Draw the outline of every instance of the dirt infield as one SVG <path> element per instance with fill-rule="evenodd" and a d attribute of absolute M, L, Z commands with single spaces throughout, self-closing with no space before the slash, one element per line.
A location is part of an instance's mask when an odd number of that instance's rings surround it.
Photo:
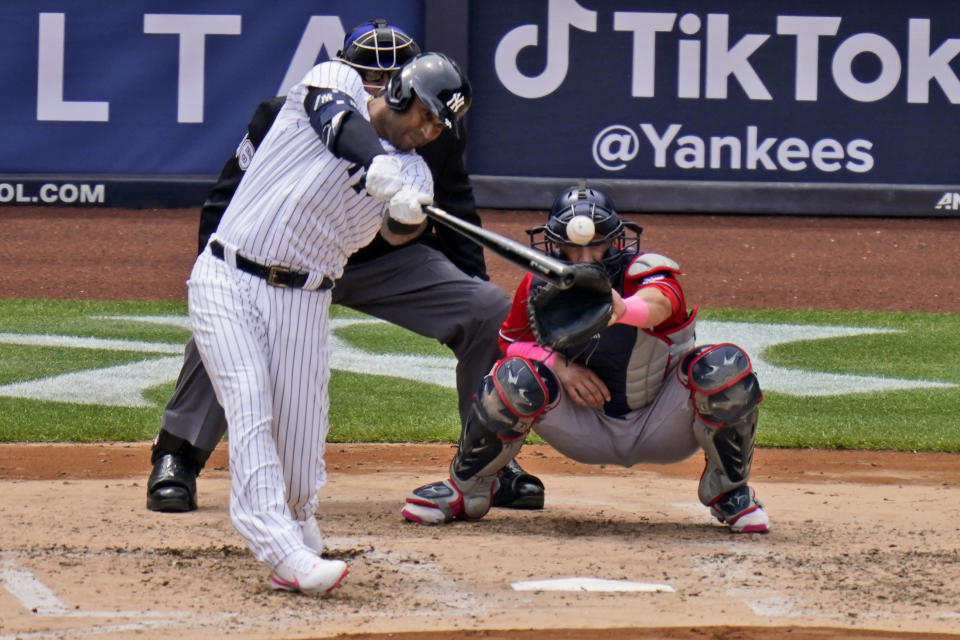
<path fill-rule="evenodd" d="M 187 515 L 155 514 L 144 508 L 149 445 L 140 443 L 103 446 L 1 445 L 0 571 L 25 572 L 57 594 L 53 604 L 19 582 L 20 603 L 0 589 L 0 637 L 138 637 L 175 633 L 183 639 L 223 634 L 271 638 L 322 637 L 361 632 L 369 635 L 408 631 L 411 638 L 707 638 L 893 638 L 949 636 L 960 623 L 960 467 L 953 455 L 759 450 L 755 482 L 775 522 L 771 535 L 735 536 L 713 521 L 695 499 L 700 459 L 666 467 L 604 468 L 575 464 L 542 445 L 524 449 L 523 464 L 546 481 L 549 499 L 543 512 L 493 511 L 484 521 L 429 529 L 404 523 L 398 512 L 404 491 L 436 477 L 453 451 L 450 445 L 331 445 L 328 457 L 331 479 L 322 496 L 320 518 L 330 556 L 346 559 L 352 570 L 345 585 L 326 600 L 269 592 L 263 571 L 230 526 L 227 508 L 229 485 L 226 454 L 220 448 L 200 479 L 200 510 Z M 512 590 L 514 582 L 567 577 L 595 578 L 665 585 L 673 592 L 534 592 Z M 485 632 L 467 637 L 459 629 Z"/>
<path fill-rule="evenodd" d="M 640 465 L 631 469 L 579 466 L 543 446 L 525 447 L 520 460 L 548 486 L 547 508 L 539 513 L 496 510 L 483 521 L 430 529 L 404 523 L 398 512 L 405 492 L 424 481 L 438 479 L 452 452 L 451 445 L 336 445 L 329 450 L 330 482 L 323 492 L 320 517 L 330 556 L 345 558 L 352 570 L 344 586 L 326 600 L 268 592 L 263 570 L 242 545 L 226 514 L 229 486 L 226 453 L 220 449 L 200 480 L 200 511 L 181 515 L 155 514 L 144 509 L 148 444 L 136 443 L 99 446 L 0 445 L 0 638 L 259 637 L 446 638 L 670 638 L 681 639 L 960 638 L 960 455 L 760 450 L 753 483 L 766 503 L 775 528 L 766 536 L 735 536 L 713 521 L 695 499 L 701 459 L 664 467 Z M 690 301 L 704 306 L 960 311 L 957 244 L 960 222 L 952 219 L 877 219 L 643 215 L 645 246 L 677 258 L 685 270 Z M 195 248 L 196 211 L 0 209 L 0 297 L 64 297 L 86 299 L 182 299 Z M 514 583 L 568 577 L 629 581 L 660 591 L 633 592 L 517 590 Z M 542 220 L 540 213 L 484 213 L 486 226 L 523 241 L 522 229 Z M 510 290 L 519 272 L 496 258 L 490 260 L 492 279 Z"/>
<path fill-rule="evenodd" d="M 704 306 L 744 308 L 785 308 L 903 310 L 960 312 L 960 252 L 960 218 L 917 219 L 823 217 L 668 215 L 627 215 L 644 227 L 644 248 L 675 258 L 688 276 L 683 281 L 690 300 Z M 3 241 L 0 245 L 0 297 L 185 300 L 185 280 L 195 259 L 198 212 L 192 209 L 154 210 L 0 208 Z M 543 222 L 542 212 L 485 211 L 485 226 L 525 243 L 527 236 L 522 230 Z M 512 292 L 522 272 L 496 256 L 488 257 L 492 280 Z"/>

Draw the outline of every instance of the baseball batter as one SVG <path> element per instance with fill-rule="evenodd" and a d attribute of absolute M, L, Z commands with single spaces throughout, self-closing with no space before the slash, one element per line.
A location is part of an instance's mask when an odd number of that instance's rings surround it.
<path fill-rule="evenodd" d="M 472 413 L 463 431 L 447 480 L 422 486 L 409 495 L 401 513 L 408 520 L 426 525 L 482 517 L 489 511 L 496 470 L 517 453 L 531 428 L 561 453 L 584 464 L 676 463 L 703 449 L 707 463 L 699 483 L 699 500 L 734 532 L 767 533 L 770 521 L 747 482 L 750 474 L 761 391 L 747 354 L 734 344 L 694 346 L 696 309 L 688 313 L 678 265 L 666 256 L 639 251 L 640 227 L 620 219 L 607 195 L 595 189 L 573 188 L 559 195 L 544 226 L 531 230 L 532 245 L 570 263 L 597 263 L 604 268 L 612 284 L 613 322 L 598 334 L 560 354 L 537 346 L 529 325 L 528 300 L 546 283 L 528 274 L 517 289 L 512 309 L 502 327 L 500 342 L 505 357 L 496 363 L 477 391 Z M 570 223 L 581 216 L 590 217 L 596 234 L 591 238 L 569 239 Z M 585 223 L 574 223 L 573 230 L 588 228 Z"/>
<path fill-rule="evenodd" d="M 396 324 L 448 346 L 457 358 L 456 380 L 461 418 L 465 419 L 475 388 L 500 355 L 495 336 L 510 307 L 509 294 L 489 281 L 481 247 L 441 225 L 434 225 L 408 244 L 392 246 L 379 235 L 369 244 L 350 256 L 333 290 L 331 301 Z M 228 427 L 192 338 L 186 345 L 184 362 L 174 390 L 163 412 L 161 428 L 151 452 L 152 471 L 147 481 L 147 508 L 158 512 L 181 512 L 197 509 L 197 476 Z M 401 29 L 377 17 L 350 30 L 336 56 L 362 74 L 365 89 L 373 96 L 383 92 L 390 77 L 401 65 L 420 52 L 415 42 Z M 433 173 L 435 202 L 451 214 L 479 225 L 472 189 L 464 164 L 466 128 L 462 119 L 432 142 L 417 150 Z M 200 213 L 199 252 L 205 248 L 253 157 L 286 99 L 283 95 L 260 103 L 248 125 L 247 134 L 225 165 Z M 540 509 L 544 502 L 544 485 L 513 462 L 502 472 L 494 506 Z"/>
<path fill-rule="evenodd" d="M 386 97 L 370 98 L 357 71 L 340 61 L 316 65 L 292 91 L 253 159 L 214 236 L 196 262 L 188 283 L 188 304 L 193 335 L 230 428 L 231 520 L 256 557 L 269 567 L 272 588 L 324 594 L 338 585 L 347 573 L 345 562 L 321 559 L 322 541 L 314 518 L 327 423 L 329 366 L 328 311 L 333 280 L 340 276 L 348 256 L 380 233 L 398 243 L 421 231 L 426 221 L 421 206 L 432 201 L 432 177 L 424 162 L 412 149 L 436 138 L 444 127 L 452 127 L 471 105 L 471 87 L 457 66 L 443 54 L 425 53 L 412 58 L 391 80 Z"/>

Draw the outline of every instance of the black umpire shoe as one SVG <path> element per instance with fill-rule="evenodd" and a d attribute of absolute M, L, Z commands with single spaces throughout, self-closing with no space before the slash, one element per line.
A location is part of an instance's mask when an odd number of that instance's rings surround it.
<path fill-rule="evenodd" d="M 499 486 L 494 496 L 493 507 L 520 509 L 542 509 L 544 505 L 545 493 L 544 485 L 540 479 L 524 471 L 515 460 L 511 460 L 501 471 L 499 477 Z"/>
<path fill-rule="evenodd" d="M 153 470 L 148 480 L 147 489 L 147 508 L 152 511 L 165 512 L 187 512 L 197 509 L 196 480 L 198 473 L 197 466 L 189 457 L 169 452 L 158 452 L 155 456 Z"/>

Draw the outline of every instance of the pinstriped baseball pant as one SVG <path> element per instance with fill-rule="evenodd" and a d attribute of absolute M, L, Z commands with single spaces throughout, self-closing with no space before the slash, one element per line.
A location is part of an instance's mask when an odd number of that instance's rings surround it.
<path fill-rule="evenodd" d="M 307 291 L 269 286 L 264 280 L 240 271 L 211 255 L 208 248 L 197 260 L 189 280 L 188 308 L 194 337 L 220 404 L 224 407 L 228 423 L 231 482 L 230 516 L 234 526 L 259 561 L 273 568 L 290 553 L 307 549 L 296 521 L 314 517 L 318 501 L 316 487 L 328 426 L 329 343 L 328 330 L 329 291 Z"/>

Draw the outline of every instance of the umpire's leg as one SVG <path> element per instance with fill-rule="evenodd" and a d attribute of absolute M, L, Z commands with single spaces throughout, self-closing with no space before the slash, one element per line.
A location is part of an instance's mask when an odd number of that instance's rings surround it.
<path fill-rule="evenodd" d="M 185 348 L 184 361 L 175 389 L 163 412 L 162 427 L 154 443 L 151 458 L 153 468 L 147 484 L 147 508 L 155 511 L 180 512 L 196 509 L 196 477 L 227 430 L 227 424 L 223 409 L 217 402 L 214 391 L 192 336 Z"/>
<path fill-rule="evenodd" d="M 489 282 L 467 276 L 440 252 L 419 243 L 414 243 L 390 252 L 373 260 L 348 265 L 333 290 L 333 302 L 366 313 L 424 336 L 433 338 L 449 347 L 457 358 L 456 378 L 461 418 L 465 419 L 472 397 L 481 381 L 500 356 L 497 340 L 498 331 L 510 307 L 509 297 L 501 288 Z"/>

